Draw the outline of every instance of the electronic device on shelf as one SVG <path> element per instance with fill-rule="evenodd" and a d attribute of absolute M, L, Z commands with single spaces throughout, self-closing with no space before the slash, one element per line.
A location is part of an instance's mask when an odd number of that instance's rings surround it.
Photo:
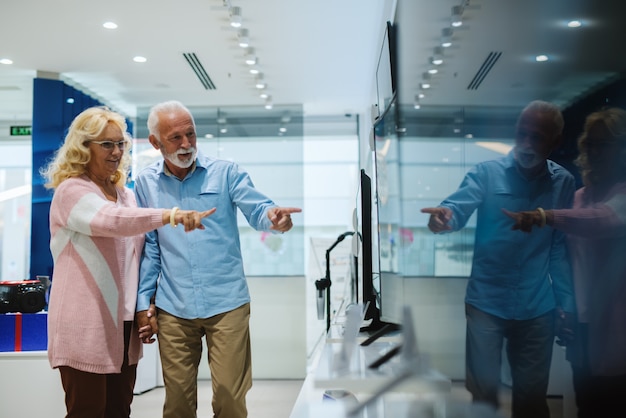
<path fill-rule="evenodd" d="M 0 281 L 0 313 L 10 313 L 14 312 L 29 313 L 35 313 L 43 310 L 46 305 L 45 292 L 45 285 L 39 280 L 20 280 L 16 281 Z"/>

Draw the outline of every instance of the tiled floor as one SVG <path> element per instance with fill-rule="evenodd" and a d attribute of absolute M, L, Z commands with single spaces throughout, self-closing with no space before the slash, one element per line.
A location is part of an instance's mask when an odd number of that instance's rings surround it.
<path fill-rule="evenodd" d="M 303 382 L 302 380 L 255 380 L 247 398 L 249 414 L 249 418 L 285 418 L 289 417 Z M 136 395 L 133 402 L 131 418 L 157 418 L 161 416 L 164 394 L 163 387 L 158 387 L 140 395 Z M 203 379 L 199 383 L 198 400 L 199 398 L 198 418 L 212 418 L 211 399 L 211 382 Z M 552 397 L 548 400 L 552 418 L 573 418 L 563 416 L 562 398 Z M 501 394 L 502 405 L 500 412 L 504 418 L 510 418 L 510 402 L 511 396 L 509 388 L 503 387 Z M 463 382 L 453 382 L 452 392 L 453 398 L 470 401 L 471 397 L 464 387 Z"/>
<path fill-rule="evenodd" d="M 247 399 L 249 418 L 287 418 L 290 414 L 303 382 L 302 380 L 254 380 L 252 388 L 248 394 Z M 132 406 L 131 418 L 157 418 L 162 416 L 162 410 L 164 395 L 164 390 L 161 386 L 141 394 L 135 395 Z M 198 387 L 198 418 L 209 418 L 213 417 L 211 405 L 211 380 L 200 380 Z"/>

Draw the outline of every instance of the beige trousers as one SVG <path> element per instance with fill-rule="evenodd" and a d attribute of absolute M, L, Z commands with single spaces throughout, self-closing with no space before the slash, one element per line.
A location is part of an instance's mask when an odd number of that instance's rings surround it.
<path fill-rule="evenodd" d="M 198 368 L 202 354 L 202 338 L 206 337 L 213 392 L 212 405 L 215 418 L 247 418 L 246 395 L 252 385 L 250 337 L 249 330 L 250 304 L 246 304 L 231 311 L 204 319 L 184 319 L 176 317 L 162 310 L 158 311 L 158 339 L 165 389 L 165 400 L 162 418 L 195 418 L 197 409 L 197 384 Z"/>

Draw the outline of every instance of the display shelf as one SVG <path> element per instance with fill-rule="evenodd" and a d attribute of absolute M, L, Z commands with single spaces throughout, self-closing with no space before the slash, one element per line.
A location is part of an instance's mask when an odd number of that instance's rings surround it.
<path fill-rule="evenodd" d="M 314 373 L 314 384 L 315 388 L 334 389 L 339 389 L 354 393 L 373 393 L 396 377 L 404 366 L 398 358 L 393 358 L 388 362 L 375 369 L 367 367 L 387 352 L 395 347 L 397 343 L 382 341 L 373 343 L 367 347 L 357 346 L 350 360 L 350 365 L 346 369 L 340 362 L 342 343 L 328 343 L 323 347 L 319 362 Z M 427 359 L 424 355 L 422 365 L 416 374 L 397 386 L 393 391 L 408 393 L 448 393 L 451 389 L 451 380 L 441 373 L 429 367 Z"/>

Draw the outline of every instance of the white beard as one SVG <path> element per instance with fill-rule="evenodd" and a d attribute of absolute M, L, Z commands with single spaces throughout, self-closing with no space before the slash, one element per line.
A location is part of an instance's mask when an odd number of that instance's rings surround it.
<path fill-rule="evenodd" d="M 516 146 L 514 149 L 514 155 L 515 159 L 520 166 L 525 169 L 531 169 L 536 167 L 542 163 L 543 159 L 532 150 L 524 151 L 520 151 Z"/>
<path fill-rule="evenodd" d="M 197 151 L 196 147 L 191 147 L 187 150 L 180 149 L 173 153 L 166 153 L 163 147 L 161 147 L 161 152 L 164 158 L 171 163 L 177 167 L 185 169 L 190 167 L 194 162 L 196 157 Z M 180 155 L 184 155 L 189 156 L 190 154 L 190 159 L 183 160 L 179 158 Z"/>

